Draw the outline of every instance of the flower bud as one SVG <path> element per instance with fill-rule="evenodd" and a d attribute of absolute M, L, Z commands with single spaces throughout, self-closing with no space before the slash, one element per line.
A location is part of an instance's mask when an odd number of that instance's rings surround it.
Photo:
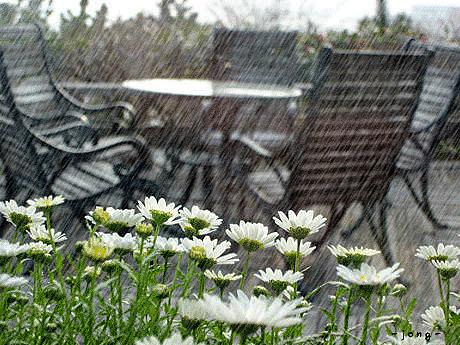
<path fill-rule="evenodd" d="M 113 252 L 114 248 L 110 245 L 98 237 L 94 237 L 87 240 L 83 246 L 83 253 L 89 258 L 95 262 L 102 262 L 108 259 Z"/>
<path fill-rule="evenodd" d="M 109 221 L 110 220 L 110 216 L 108 212 L 102 207 L 96 207 L 92 214 L 92 217 L 96 224 L 97 225 L 103 225 Z"/>
<path fill-rule="evenodd" d="M 189 256 L 192 260 L 196 261 L 200 261 L 206 259 L 206 253 L 205 248 L 199 246 L 195 246 L 191 248 L 189 252 Z"/>
<path fill-rule="evenodd" d="M 13 293 L 9 295 L 7 300 L 9 304 L 10 303 L 14 303 L 15 302 L 19 304 L 20 305 L 24 305 L 28 303 L 29 302 L 29 298 L 19 293 Z"/>
<path fill-rule="evenodd" d="M 169 295 L 171 292 L 170 288 L 165 284 L 157 284 L 152 287 L 151 294 L 154 297 L 158 299 L 163 299 L 169 297 Z"/>
<path fill-rule="evenodd" d="M 152 224 L 144 223 L 138 223 L 135 227 L 135 232 L 141 237 L 146 238 L 151 235 L 152 235 L 153 231 L 153 227 Z"/>
<path fill-rule="evenodd" d="M 93 266 L 87 266 L 84 270 L 83 277 L 88 281 L 94 278 L 95 279 L 96 279 L 100 276 L 102 272 L 100 267 L 97 267 L 97 269 Z"/>
<path fill-rule="evenodd" d="M 263 286 L 259 285 L 258 285 L 253 288 L 253 293 L 256 297 L 263 296 L 271 296 L 271 294 L 269 290 Z"/>
<path fill-rule="evenodd" d="M 49 332 L 54 332 L 56 331 L 58 327 L 57 323 L 51 322 L 46 325 L 46 331 Z"/>
<path fill-rule="evenodd" d="M 76 276 L 67 276 L 65 279 L 65 283 L 71 287 L 75 285 L 77 279 Z"/>
<path fill-rule="evenodd" d="M 109 259 L 111 260 L 106 260 L 106 261 L 102 263 L 102 270 L 108 273 L 120 272 L 121 270 L 121 265 L 120 267 L 121 262 L 119 260 L 115 259 Z"/>
<path fill-rule="evenodd" d="M 64 297 L 65 299 L 65 294 L 60 287 L 55 284 L 51 284 L 47 286 L 46 286 L 43 291 L 46 298 L 50 300 L 58 301 L 63 299 Z"/>
<path fill-rule="evenodd" d="M 391 295 L 395 297 L 400 298 L 407 294 L 407 289 L 403 284 L 399 284 L 399 282 L 397 285 L 396 283 L 391 291 Z"/>

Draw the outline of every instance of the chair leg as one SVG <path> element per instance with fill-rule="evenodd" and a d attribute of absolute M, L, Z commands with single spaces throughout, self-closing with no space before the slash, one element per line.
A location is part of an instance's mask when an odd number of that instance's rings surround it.
<path fill-rule="evenodd" d="M 445 224 L 440 223 L 436 216 L 434 214 L 431 207 L 428 194 L 428 169 L 425 169 L 422 173 L 421 177 L 421 181 L 422 201 L 424 206 L 422 208 L 425 213 L 427 217 L 433 225 L 435 227 L 439 229 L 446 229 L 449 227 Z"/>
<path fill-rule="evenodd" d="M 124 195 L 124 196 L 121 203 L 121 208 L 124 209 L 128 208 L 129 202 L 133 193 L 133 189 L 131 185 L 131 183 L 128 184 L 127 183 L 123 189 Z"/>
<path fill-rule="evenodd" d="M 213 196 L 212 194 L 214 190 L 213 173 L 213 167 L 211 166 L 205 166 L 202 170 L 203 174 L 202 175 L 202 187 L 204 195 L 204 205 L 205 205 L 207 209 L 212 209 L 214 205 L 213 200 Z"/>
<path fill-rule="evenodd" d="M 198 167 L 196 166 L 191 166 L 189 175 L 188 176 L 188 180 L 189 180 L 186 188 L 179 201 L 180 206 L 181 205 L 185 205 L 190 198 L 197 178 Z"/>
<path fill-rule="evenodd" d="M 323 235 L 318 242 L 314 244 L 319 248 L 327 241 L 334 232 L 334 231 L 337 227 L 340 221 L 343 217 L 348 208 L 347 205 L 333 205 L 332 208 L 330 220 L 325 231 Z"/>
<path fill-rule="evenodd" d="M 439 222 L 435 216 L 433 212 L 429 201 L 428 192 L 428 171 L 424 170 L 420 178 L 421 192 L 421 196 L 418 195 L 412 183 L 407 175 L 403 175 L 403 179 L 411 194 L 417 204 L 422 211 L 435 228 L 440 229 L 447 229 L 448 226 Z"/>
<path fill-rule="evenodd" d="M 394 256 L 391 249 L 391 244 L 389 240 L 388 230 L 387 225 L 387 215 L 388 205 L 386 201 L 383 201 L 380 206 L 379 223 L 379 230 L 374 223 L 375 205 L 369 206 L 364 205 L 364 209 L 363 211 L 370 228 L 372 236 L 377 243 L 381 251 L 385 261 L 387 265 L 391 266 L 395 263 Z"/>
<path fill-rule="evenodd" d="M 3 238 L 6 232 L 7 227 L 8 223 L 2 216 L 2 219 L 0 221 L 0 238 Z"/>
<path fill-rule="evenodd" d="M 11 178 L 10 176 L 11 176 L 9 172 L 5 166 L 3 166 L 4 170 L 5 178 L 5 200 L 10 200 L 15 198 L 16 196 L 14 192 L 15 188 L 15 184 Z M 2 238 L 5 236 L 8 225 L 8 223 L 4 217 L 0 216 L 1 217 L 0 224 L 0 238 Z"/>

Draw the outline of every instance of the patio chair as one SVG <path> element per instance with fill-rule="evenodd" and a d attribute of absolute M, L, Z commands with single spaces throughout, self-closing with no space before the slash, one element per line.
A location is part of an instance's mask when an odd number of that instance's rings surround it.
<path fill-rule="evenodd" d="M 175 117 L 182 120 L 175 122 L 176 142 L 186 143 L 189 155 L 187 159 L 179 158 L 183 151 L 181 147 L 173 150 L 170 158 L 175 167 L 186 164 L 190 167 L 188 191 L 184 196 L 182 203 L 186 202 L 189 197 L 199 169 L 203 168 L 203 180 L 204 199 L 207 204 L 213 203 L 210 197 L 213 188 L 213 168 L 221 163 L 219 157 L 223 143 L 219 129 L 221 109 L 231 107 L 238 114 L 237 119 L 231 126 L 234 131 L 245 135 L 276 152 L 282 152 L 287 142 L 286 138 L 292 131 L 292 126 L 296 112 L 296 105 L 289 101 L 242 102 L 238 100 L 226 100 L 204 100 L 202 109 L 197 111 L 198 107 L 194 104 L 180 112 Z M 291 86 L 295 81 L 297 32 L 277 32 L 243 31 L 224 29 L 214 29 L 207 78 L 212 80 L 242 82 L 257 84 L 271 84 L 285 86 Z M 193 122 L 191 128 L 181 124 Z M 183 126 L 182 132 L 177 128 Z"/>
<path fill-rule="evenodd" d="M 117 189 L 123 191 L 122 207 L 126 207 L 128 202 L 133 200 L 135 190 L 139 190 L 145 194 L 157 194 L 158 186 L 152 181 L 139 178 L 139 174 L 150 157 L 149 151 L 140 137 L 131 137 L 121 136 L 101 138 L 97 144 L 80 148 L 69 147 L 63 143 L 56 144 L 48 137 L 38 133 L 32 129 L 27 117 L 15 103 L 15 99 L 3 60 L 3 54 L 0 49 L 0 159 L 4 166 L 4 176 L 6 180 L 6 199 L 16 199 L 22 194 L 18 202 L 22 202 L 33 196 L 53 195 L 62 194 L 75 215 L 81 219 L 87 207 L 94 206 L 97 198 L 103 194 L 112 193 Z M 63 133 L 69 129 L 60 129 Z M 62 133 L 56 129 L 56 134 Z"/>
<path fill-rule="evenodd" d="M 460 93 L 460 49 L 452 46 L 434 45 L 427 46 L 412 39 L 405 44 L 405 49 L 409 51 L 417 50 L 422 51 L 428 48 L 435 52 L 425 75 L 419 103 L 412 122 L 409 135 L 399 155 L 396 167 L 396 176 L 401 178 L 405 183 L 418 206 L 435 228 L 444 229 L 448 226 L 439 222 L 432 210 L 429 198 L 429 171 L 431 163 L 436 155 L 436 149 L 442 137 L 441 135 L 450 115 L 455 107 L 455 102 Z M 342 233 L 345 238 L 350 236 L 361 224 L 364 220 L 364 215 L 349 229 Z M 417 192 L 417 185 L 421 186 Z"/>
<path fill-rule="evenodd" d="M 391 181 L 395 174 L 397 157 L 406 137 L 416 106 L 429 56 L 421 53 L 405 53 L 335 51 L 324 47 L 320 52 L 308 110 L 304 123 L 296 129 L 295 138 L 289 152 L 289 170 L 276 169 L 274 174 L 247 171 L 245 179 L 248 188 L 271 216 L 278 210 L 298 210 L 313 205 L 326 205 L 332 207 L 327 229 L 316 244 L 322 245 L 335 230 L 350 204 L 357 202 L 362 204 L 365 216 L 375 240 L 381 249 L 385 260 L 389 265 L 394 262 L 387 231 L 387 203 L 385 198 Z M 248 160 L 248 168 L 270 158 L 270 151 L 258 149 L 256 143 L 240 147 L 241 157 Z"/>
<path fill-rule="evenodd" d="M 446 124 L 449 116 L 453 111 L 456 99 L 460 93 L 460 48 L 437 45 L 428 47 L 436 52 L 427 70 L 419 104 L 411 126 L 410 136 L 403 147 L 397 163 L 397 174 L 403 179 L 417 204 L 435 228 L 443 229 L 448 226 L 439 222 L 432 210 L 429 199 L 429 168 L 436 155 L 436 149 L 440 143 L 442 131 Z M 407 46 L 408 50 L 413 49 L 425 47 L 412 40 Z M 420 192 L 415 191 L 417 178 L 420 186 Z"/>
<path fill-rule="evenodd" d="M 0 49 L 2 49 L 4 62 L 16 106 L 26 118 L 32 130 L 39 131 L 41 135 L 47 135 L 49 130 L 54 133 L 62 126 L 89 124 L 96 131 L 89 131 L 85 136 L 80 132 L 78 136 L 70 137 L 68 130 L 65 138 L 69 144 L 81 145 L 88 140 L 97 140 L 96 134 L 111 134 L 129 126 L 133 122 L 134 110 L 129 104 L 123 102 L 104 105 L 93 105 L 81 103 L 75 99 L 57 85 L 51 73 L 46 44 L 42 30 L 39 25 L 0 26 Z"/>
<path fill-rule="evenodd" d="M 255 84 L 266 84 L 282 86 L 292 86 L 297 80 L 297 69 L 298 65 L 296 52 L 297 40 L 297 32 L 236 30 L 220 28 L 214 30 L 213 37 L 213 43 L 209 71 L 209 78 L 214 80 L 243 82 Z M 269 148 L 274 154 L 283 153 L 286 146 L 287 139 L 291 133 L 297 112 L 297 104 L 289 100 L 277 101 L 250 102 L 240 110 L 238 122 L 235 126 L 235 130 L 243 133 L 264 147 Z M 219 104 L 215 104 L 218 109 Z"/>

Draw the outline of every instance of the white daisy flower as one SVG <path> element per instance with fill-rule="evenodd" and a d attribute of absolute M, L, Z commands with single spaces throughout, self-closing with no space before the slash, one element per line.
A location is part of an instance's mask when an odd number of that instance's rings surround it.
<path fill-rule="evenodd" d="M 0 273 L 0 288 L 15 288 L 20 286 L 25 285 L 28 283 L 27 279 L 20 277 L 11 276 L 11 275 L 3 273 Z"/>
<path fill-rule="evenodd" d="M 83 272 L 83 277 L 88 278 L 95 278 L 99 277 L 102 273 L 102 267 L 100 266 L 95 267 L 93 266 L 86 266 Z"/>
<path fill-rule="evenodd" d="M 103 242 L 107 243 L 116 250 L 123 252 L 133 252 L 137 247 L 137 238 L 130 233 L 128 233 L 121 237 L 118 233 L 101 233 L 99 232 L 94 235 L 101 238 Z"/>
<path fill-rule="evenodd" d="M 297 254 L 298 240 L 291 237 L 286 238 L 288 239 L 282 238 L 278 239 L 275 244 L 276 249 L 283 255 L 288 255 L 293 253 Z M 311 247 L 311 242 L 301 241 L 300 244 L 300 256 L 306 256 L 312 253 L 317 247 Z"/>
<path fill-rule="evenodd" d="M 135 226 L 135 230 L 136 234 L 145 239 L 152 235 L 154 231 L 153 226 L 151 223 L 147 223 L 141 222 L 143 223 L 139 223 Z"/>
<path fill-rule="evenodd" d="M 217 287 L 221 289 L 225 289 L 232 281 L 234 281 L 238 280 L 242 278 L 242 275 L 238 275 L 234 273 L 231 273 L 225 274 L 221 271 L 216 272 L 212 270 L 207 270 L 203 273 L 207 278 L 213 281 Z"/>
<path fill-rule="evenodd" d="M 183 230 L 188 237 L 197 236 L 201 236 L 206 235 L 213 232 L 222 224 L 222 220 L 214 213 L 210 211 L 206 210 L 201 210 L 198 206 L 194 206 L 190 209 L 184 208 L 179 212 L 181 217 L 180 225 Z"/>
<path fill-rule="evenodd" d="M 289 210 L 287 215 L 280 211 L 278 213 L 280 218 L 273 217 L 274 222 L 280 227 L 286 231 L 290 233 L 290 235 L 296 239 L 303 239 L 309 235 L 318 232 L 323 226 L 324 228 L 327 219 L 321 215 L 314 216 L 314 212 L 311 210 L 307 211 L 303 210 L 299 211 L 297 215 L 293 210 Z"/>
<path fill-rule="evenodd" d="M 184 326 L 188 329 L 195 329 L 200 325 L 202 321 L 207 319 L 207 313 L 203 308 L 201 302 L 198 300 L 184 299 L 180 299 L 177 304 L 178 308 L 178 313 L 181 317 L 181 321 Z"/>
<path fill-rule="evenodd" d="M 288 285 L 283 291 L 281 295 L 279 295 L 287 300 L 292 300 L 294 295 L 297 298 L 299 294 L 297 290 L 291 285 Z"/>
<path fill-rule="evenodd" d="M 452 245 L 448 245 L 444 246 L 445 244 L 439 243 L 436 249 L 432 246 L 421 246 L 417 248 L 415 256 L 424 259 L 429 262 L 436 261 L 445 261 L 452 260 L 456 259 L 459 254 L 460 256 L 460 248 Z"/>
<path fill-rule="evenodd" d="M 263 281 L 269 284 L 272 289 L 278 294 L 287 288 L 288 285 L 296 283 L 303 279 L 304 275 L 300 272 L 294 272 L 290 270 L 283 273 L 280 269 L 271 270 L 273 269 L 267 267 L 266 271 L 260 269 L 258 274 L 257 272 L 254 276 Z"/>
<path fill-rule="evenodd" d="M 18 243 L 10 243 L 9 241 L 2 239 L 0 239 L 0 258 L 5 258 L 14 257 L 24 253 L 28 251 L 30 245 L 26 244 L 22 245 Z"/>
<path fill-rule="evenodd" d="M 95 236 L 84 242 L 83 247 L 83 251 L 85 255 L 95 262 L 102 262 L 108 259 L 112 254 L 115 248 L 113 246 L 111 242 L 106 242 L 100 237 Z"/>
<path fill-rule="evenodd" d="M 171 237 L 169 238 L 158 236 L 155 245 L 156 250 L 165 258 L 168 258 L 185 251 L 183 245 L 179 243 L 179 239 Z"/>
<path fill-rule="evenodd" d="M 0 211 L 7 220 L 9 222 L 14 225 L 18 228 L 22 230 L 26 230 L 33 224 L 43 224 L 45 220 L 42 212 L 36 212 L 36 208 L 32 206 L 27 207 L 23 206 L 18 206 L 15 200 L 9 200 L 11 201 L 0 202 Z"/>
<path fill-rule="evenodd" d="M 182 240 L 182 244 L 189 257 L 197 262 L 199 267 L 203 270 L 211 268 L 215 265 L 229 265 L 233 264 L 239 260 L 234 252 L 224 255 L 222 255 L 225 251 L 231 247 L 231 242 L 225 241 L 218 243 L 217 239 L 211 240 L 210 236 L 205 236 L 203 240 L 195 237 L 192 239 L 185 238 Z"/>
<path fill-rule="evenodd" d="M 257 250 L 266 248 L 271 247 L 275 245 L 275 240 L 278 236 L 278 233 L 273 232 L 269 234 L 268 227 L 260 223 L 252 223 L 241 221 L 239 225 L 235 224 L 230 224 L 230 229 L 226 229 L 226 234 L 232 239 L 243 247 L 247 251 L 252 252 Z"/>
<path fill-rule="evenodd" d="M 100 206 L 96 206 L 94 210 L 89 212 L 89 214 L 85 216 L 85 219 L 90 223 L 88 224 L 98 225 L 102 225 L 108 222 L 110 218 L 110 216 L 108 212 L 104 208 Z"/>
<path fill-rule="evenodd" d="M 61 232 L 56 232 L 54 228 L 50 228 L 49 232 L 45 225 L 33 224 L 27 232 L 33 241 L 40 241 L 49 244 L 56 243 L 60 243 L 68 239 L 65 234 Z"/>
<path fill-rule="evenodd" d="M 245 335 L 255 332 L 259 327 L 280 328 L 285 328 L 302 322 L 302 319 L 298 316 L 306 310 L 298 307 L 300 300 L 295 300 L 284 302 L 280 298 L 270 299 L 263 296 L 257 297 L 253 296 L 249 297 L 242 291 L 238 290 L 236 295 L 230 294 L 228 303 L 215 296 L 206 294 L 201 302 L 210 319 L 220 321 L 231 325 L 234 330 Z"/>
<path fill-rule="evenodd" d="M 441 330 L 445 328 L 446 324 L 446 322 L 444 312 L 442 308 L 438 306 L 432 306 L 428 308 L 427 308 L 423 314 L 421 316 L 424 323 L 428 326 L 433 329 Z M 454 308 L 452 311 L 456 311 Z"/>
<path fill-rule="evenodd" d="M 181 335 L 179 333 L 175 333 L 170 337 L 161 342 L 154 336 L 147 337 L 142 339 L 135 342 L 135 345 L 195 345 L 195 343 L 192 337 L 189 337 L 185 339 L 182 339 Z"/>
<path fill-rule="evenodd" d="M 117 232 L 126 230 L 129 228 L 133 227 L 144 220 L 144 218 L 141 214 L 135 213 L 135 210 L 131 209 L 115 209 L 109 206 L 106 210 L 107 214 L 108 212 L 109 217 L 108 221 L 103 224 L 104 227 L 113 232 Z"/>
<path fill-rule="evenodd" d="M 46 196 L 26 201 L 28 205 L 36 207 L 36 208 L 41 210 L 50 209 L 54 206 L 56 206 L 64 203 L 65 199 L 61 195 L 55 196 L 49 195 L 51 196 Z"/>
<path fill-rule="evenodd" d="M 458 272 L 460 269 L 460 263 L 458 259 L 454 259 L 456 260 L 444 261 L 432 261 L 433 266 L 437 268 L 440 273 L 442 278 L 445 279 L 450 279 L 454 277 Z"/>
<path fill-rule="evenodd" d="M 138 208 L 141 213 L 145 218 L 150 220 L 154 224 L 158 226 L 167 225 L 171 225 L 176 224 L 180 222 L 179 215 L 179 210 L 181 206 L 177 206 L 173 203 L 166 204 L 165 199 L 161 198 L 158 200 L 153 196 L 149 197 L 146 197 L 143 204 L 140 200 L 138 203 Z"/>
<path fill-rule="evenodd" d="M 359 269 L 352 269 L 345 267 L 347 266 L 339 265 L 337 268 L 337 273 L 341 278 L 354 284 L 361 285 L 370 286 L 381 285 L 397 279 L 404 270 L 405 269 L 398 269 L 400 264 L 397 263 L 391 267 L 386 268 L 380 271 L 377 271 L 376 268 L 365 263 L 362 263 Z"/>
<path fill-rule="evenodd" d="M 346 248 L 340 245 L 335 246 L 331 245 L 327 247 L 330 251 L 337 259 L 338 264 L 348 266 L 351 264 L 355 267 L 359 267 L 366 257 L 370 257 L 376 255 L 380 253 L 380 251 L 361 247 L 356 247 Z"/>
<path fill-rule="evenodd" d="M 36 259 L 50 258 L 51 256 L 50 254 L 53 249 L 54 248 L 50 245 L 42 242 L 32 242 L 28 244 L 27 256 L 28 255 L 33 258 Z"/>
<path fill-rule="evenodd" d="M 283 255 L 290 266 L 293 266 L 297 257 L 298 242 L 299 241 L 291 237 L 286 238 L 288 239 L 282 238 L 276 241 L 275 246 L 278 251 Z M 303 239 L 300 243 L 300 258 L 307 256 L 313 252 L 316 248 L 315 246 L 311 246 L 311 242 L 303 241 Z"/>
<path fill-rule="evenodd" d="M 305 309 L 304 313 L 309 311 L 313 308 L 313 304 L 306 299 L 305 298 L 301 298 L 302 297 L 298 291 L 291 285 L 289 285 L 285 289 L 280 296 L 286 300 L 290 300 L 300 298 L 299 308 L 303 308 Z"/>

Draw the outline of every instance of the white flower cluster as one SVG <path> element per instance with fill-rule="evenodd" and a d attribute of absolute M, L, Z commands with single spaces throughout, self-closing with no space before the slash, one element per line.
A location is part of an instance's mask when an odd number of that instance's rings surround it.
<path fill-rule="evenodd" d="M 460 269 L 460 263 L 457 258 L 460 254 L 460 248 L 452 245 L 446 245 L 439 243 L 437 247 L 429 246 L 420 246 L 417 250 L 415 256 L 423 259 L 432 264 L 437 270 L 440 275 L 443 279 L 448 280 L 452 278 L 457 274 Z"/>

